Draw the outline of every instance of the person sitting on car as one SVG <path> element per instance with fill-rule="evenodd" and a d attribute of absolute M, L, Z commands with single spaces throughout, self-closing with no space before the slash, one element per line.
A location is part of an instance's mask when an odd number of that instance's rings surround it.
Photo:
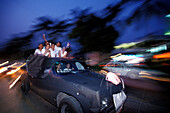
<path fill-rule="evenodd" d="M 39 44 L 38 49 L 35 50 L 34 55 L 43 55 L 43 44 L 41 44 L 43 43 Z"/>
<path fill-rule="evenodd" d="M 67 51 L 64 50 L 67 48 L 63 47 L 59 52 L 59 57 L 66 58 L 67 56 Z"/>
<path fill-rule="evenodd" d="M 46 45 L 46 48 L 41 51 L 43 51 L 43 55 L 46 56 L 51 57 L 51 53 L 49 49 L 50 49 L 50 45 Z"/>
<path fill-rule="evenodd" d="M 56 55 L 55 44 L 52 44 L 50 50 L 49 48 L 51 55 L 52 58 L 56 57 Z"/>
<path fill-rule="evenodd" d="M 55 46 L 56 56 L 57 57 L 59 57 L 59 52 L 62 48 L 61 49 L 62 43 L 61 42 L 57 42 Z"/>
<path fill-rule="evenodd" d="M 43 38 L 45 42 L 45 46 L 42 48 L 45 49 L 46 47 L 46 45 L 50 45 L 51 47 L 52 43 L 50 41 L 49 43 L 45 37 L 45 34 L 43 34 Z"/>

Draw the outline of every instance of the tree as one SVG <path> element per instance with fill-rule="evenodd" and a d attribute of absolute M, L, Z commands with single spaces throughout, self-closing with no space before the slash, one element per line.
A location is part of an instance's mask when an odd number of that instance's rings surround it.
<path fill-rule="evenodd" d="M 97 51 L 106 53 L 111 51 L 113 48 L 114 43 L 113 45 L 114 40 L 118 37 L 118 33 L 111 25 L 107 26 L 107 21 L 106 21 L 103 19 L 94 15 L 95 14 L 92 14 L 88 15 L 81 17 L 80 18 L 76 23 L 76 26 L 69 35 L 70 38 L 79 38 L 79 42 L 83 45 L 83 47 L 82 51 L 85 52 Z"/>

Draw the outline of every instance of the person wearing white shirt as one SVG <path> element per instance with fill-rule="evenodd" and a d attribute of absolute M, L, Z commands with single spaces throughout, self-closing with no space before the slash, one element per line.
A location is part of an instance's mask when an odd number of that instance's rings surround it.
<path fill-rule="evenodd" d="M 61 42 L 57 42 L 55 46 L 56 56 L 57 57 L 59 57 L 59 52 L 62 48 L 61 47 Z"/>
<path fill-rule="evenodd" d="M 50 45 L 46 45 L 46 49 L 41 50 L 43 51 L 43 55 L 50 57 L 51 57 L 51 53 L 49 49 L 50 49 Z"/>
<path fill-rule="evenodd" d="M 65 58 L 66 56 L 67 58 L 67 51 L 64 50 L 67 48 L 63 47 L 59 52 L 59 57 Z"/>
<path fill-rule="evenodd" d="M 43 44 L 39 44 L 38 49 L 35 50 L 34 55 L 43 55 L 43 51 L 44 53 L 43 48 Z"/>
<path fill-rule="evenodd" d="M 73 69 L 70 69 L 70 65 L 69 62 L 66 66 L 66 68 L 64 70 L 65 73 L 69 72 Z"/>
<path fill-rule="evenodd" d="M 55 48 L 55 44 L 52 44 L 50 49 L 49 49 L 51 53 L 51 57 L 53 58 L 56 57 L 56 50 L 53 48 Z"/>

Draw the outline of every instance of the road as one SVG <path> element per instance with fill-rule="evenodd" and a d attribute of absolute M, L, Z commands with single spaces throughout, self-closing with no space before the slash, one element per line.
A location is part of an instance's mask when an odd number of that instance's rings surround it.
<path fill-rule="evenodd" d="M 169 86 L 170 82 L 164 82 L 147 79 L 142 80 L 138 80 L 126 78 L 123 78 L 125 82 L 126 86 L 127 94 L 128 97 L 122 110 L 122 113 L 169 113 L 170 111 L 170 107 L 167 105 L 170 105 L 170 100 L 169 93 L 170 95 Z M 0 113 L 57 113 L 58 109 L 54 106 L 43 99 L 32 91 L 30 91 L 28 95 L 24 95 L 21 90 L 20 86 L 22 82 L 18 81 L 10 90 L 9 87 L 23 72 L 24 71 L 20 70 L 13 74 L 7 75 L 7 71 L 8 72 L 13 69 L 8 69 L 8 70 L 0 74 L 0 92 L 1 90 L 0 97 Z"/>

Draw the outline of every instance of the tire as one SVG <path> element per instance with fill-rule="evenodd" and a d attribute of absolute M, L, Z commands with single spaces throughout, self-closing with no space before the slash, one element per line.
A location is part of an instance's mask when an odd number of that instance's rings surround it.
<path fill-rule="evenodd" d="M 24 94 L 28 94 L 29 90 L 30 90 L 30 86 L 29 81 L 27 77 L 28 76 L 23 76 L 21 80 L 21 89 Z"/>
<path fill-rule="evenodd" d="M 59 113 L 83 113 L 83 111 L 80 105 L 80 103 L 73 97 L 69 96 L 61 100 L 61 102 L 59 104 Z"/>

